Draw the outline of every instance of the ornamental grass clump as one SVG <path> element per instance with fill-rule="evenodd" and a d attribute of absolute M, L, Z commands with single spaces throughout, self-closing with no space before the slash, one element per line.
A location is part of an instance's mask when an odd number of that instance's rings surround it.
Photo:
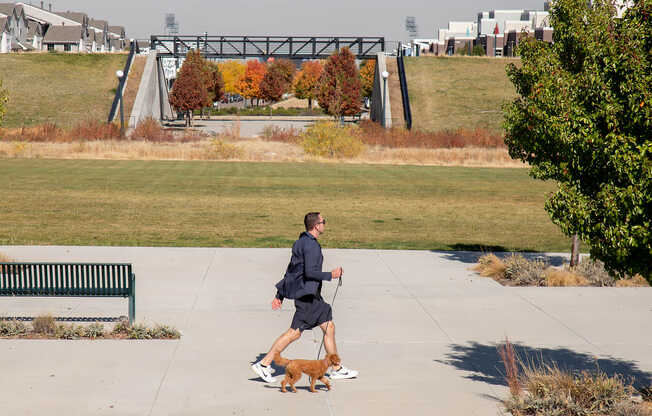
<path fill-rule="evenodd" d="M 35 318 L 32 322 L 32 326 L 33 332 L 38 334 L 45 335 L 52 335 L 56 333 L 57 327 L 54 317 L 50 315 L 43 315 Z"/>

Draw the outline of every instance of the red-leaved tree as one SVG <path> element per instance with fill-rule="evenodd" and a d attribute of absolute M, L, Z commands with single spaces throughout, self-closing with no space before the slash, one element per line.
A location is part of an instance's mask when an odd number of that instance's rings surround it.
<path fill-rule="evenodd" d="M 260 84 L 261 94 L 265 100 L 273 102 L 278 102 L 285 93 L 289 92 L 292 82 L 294 76 L 295 68 L 294 64 L 290 61 L 285 59 L 279 59 L 268 64 L 266 72 Z"/>
<path fill-rule="evenodd" d="M 195 65 L 188 65 L 184 62 L 178 74 L 169 97 L 170 104 L 176 109 L 186 115 L 186 126 L 192 126 L 192 111 L 203 108 L 209 100 L 207 88 L 204 82 L 204 77 L 199 67 Z"/>
<path fill-rule="evenodd" d="M 359 114 L 361 103 L 361 84 L 354 56 L 347 47 L 335 52 L 328 58 L 319 82 L 320 86 L 318 97 L 319 105 L 328 114 L 341 118 L 342 116 Z"/>

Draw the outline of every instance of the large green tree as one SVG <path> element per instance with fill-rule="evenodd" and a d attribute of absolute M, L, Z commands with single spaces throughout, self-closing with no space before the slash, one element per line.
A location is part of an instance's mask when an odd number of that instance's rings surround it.
<path fill-rule="evenodd" d="M 546 201 L 546 211 L 566 235 L 577 234 L 589 246 L 591 255 L 603 261 L 610 272 L 616 275 L 640 273 L 652 283 L 652 0 L 634 0 L 620 18 L 616 17 L 616 10 L 610 0 L 556 0 L 553 4 L 550 17 L 554 32 L 552 45 L 524 37 L 519 47 L 520 65 L 511 64 L 506 72 L 518 91 L 518 97 L 505 107 L 506 143 L 512 156 L 530 164 L 532 177 L 557 181 L 560 188 Z"/>

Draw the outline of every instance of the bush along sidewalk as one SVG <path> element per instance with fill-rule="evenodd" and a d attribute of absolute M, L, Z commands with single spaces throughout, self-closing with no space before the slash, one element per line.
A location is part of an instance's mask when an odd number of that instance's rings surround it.
<path fill-rule="evenodd" d="M 648 389 L 637 390 L 620 375 L 609 376 L 596 365 L 596 371 L 573 371 L 561 368 L 555 364 L 549 364 L 518 356 L 509 340 L 505 338 L 505 342 L 498 346 L 498 353 L 504 365 L 505 378 L 510 390 L 509 398 L 503 401 L 504 409 L 513 416 L 546 415 L 573 416 L 652 416 L 652 403 L 645 393 Z"/>
<path fill-rule="evenodd" d="M 20 320 L 0 320 L 0 338 L 41 339 L 178 339 L 182 336 L 179 331 L 170 326 L 158 324 L 152 327 L 141 324 L 129 325 L 128 320 L 123 319 L 116 323 L 111 330 L 107 330 L 102 323 L 96 322 L 87 325 L 61 324 L 57 323 L 54 317 L 46 315 L 37 317 L 30 324 Z"/>
<path fill-rule="evenodd" d="M 553 287 L 557 286 L 640 287 L 650 287 L 648 283 L 641 275 L 614 277 L 609 274 L 601 261 L 584 258 L 577 266 L 573 267 L 567 264 L 560 268 L 554 267 L 548 264 L 544 260 L 538 259 L 529 260 L 520 254 L 512 254 L 502 259 L 491 253 L 480 257 L 473 270 L 485 277 L 489 277 L 506 286 L 542 286 Z"/>

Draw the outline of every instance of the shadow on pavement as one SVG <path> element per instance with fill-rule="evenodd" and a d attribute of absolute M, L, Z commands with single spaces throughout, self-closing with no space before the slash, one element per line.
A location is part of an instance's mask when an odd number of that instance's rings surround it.
<path fill-rule="evenodd" d="M 626 381 L 631 381 L 634 386 L 638 388 L 651 386 L 652 382 L 652 374 L 641 370 L 634 361 L 628 361 L 615 358 L 601 358 L 597 359 L 592 355 L 578 352 L 565 348 L 535 348 L 520 344 L 513 344 L 518 356 L 524 362 L 556 364 L 559 368 L 574 372 L 587 371 L 593 372 L 599 368 L 603 372 L 611 377 L 617 374 L 623 376 Z M 448 353 L 445 358 L 433 361 L 453 366 L 457 369 L 472 372 L 464 378 L 491 384 L 507 386 L 504 375 L 504 368 L 495 344 L 482 344 L 473 342 L 465 345 L 455 344 L 451 345 L 452 352 Z"/>
<path fill-rule="evenodd" d="M 476 245 L 456 244 L 452 246 L 456 251 L 440 251 L 432 250 L 432 252 L 440 253 L 448 260 L 472 264 L 476 263 L 480 257 L 486 254 L 492 253 L 501 258 L 505 258 L 515 253 L 519 254 L 529 260 L 539 260 L 543 261 L 547 264 L 554 266 L 561 266 L 570 259 L 566 256 L 560 255 L 548 255 L 542 253 L 525 250 L 526 251 L 511 252 L 500 246 L 484 246 Z"/>
<path fill-rule="evenodd" d="M 285 374 L 285 368 L 277 365 L 273 361 L 271 365 L 272 369 L 272 375 L 276 378 Z M 252 365 L 263 359 L 265 357 L 266 353 L 261 353 L 257 355 L 257 356 L 250 364 Z M 259 377 L 255 377 L 250 379 L 251 380 L 258 380 L 262 381 L 263 380 Z"/>

